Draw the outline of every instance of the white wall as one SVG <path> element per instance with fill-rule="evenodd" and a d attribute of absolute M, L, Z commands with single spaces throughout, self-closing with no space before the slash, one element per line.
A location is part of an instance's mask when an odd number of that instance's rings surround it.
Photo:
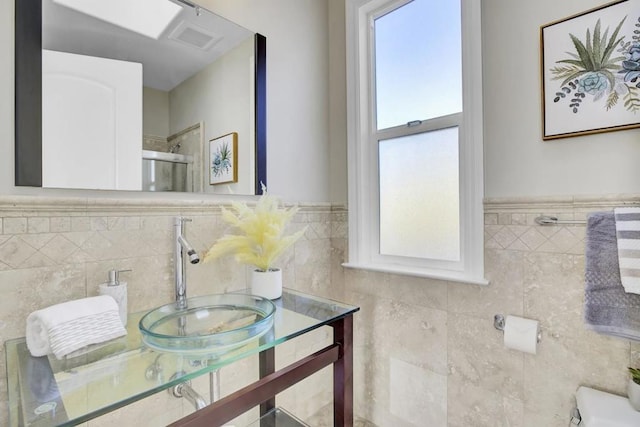
<path fill-rule="evenodd" d="M 329 89 L 328 58 L 327 1 L 309 0 L 280 0 L 262 1 L 240 0 L 202 0 L 202 5 L 251 30 L 265 35 L 267 39 L 267 98 L 268 184 L 270 192 L 285 196 L 290 200 L 329 201 L 329 164 L 328 99 Z"/>
<path fill-rule="evenodd" d="M 346 88 L 346 40 L 345 15 L 346 9 L 344 0 L 329 0 L 328 10 L 329 18 L 329 74 L 330 78 L 329 97 L 329 168 L 330 172 L 329 181 L 331 201 L 337 204 L 347 205 L 347 111 Z"/>
<path fill-rule="evenodd" d="M 166 137 L 170 136 L 169 123 L 169 93 L 167 92 L 147 87 L 143 87 L 143 134 L 162 137 Z"/>
<path fill-rule="evenodd" d="M 247 0 L 228 1 L 216 0 L 202 0 L 202 5 L 242 25 L 267 37 L 267 74 L 268 178 L 270 191 L 289 201 L 329 201 L 329 164 L 328 103 L 329 81 L 328 71 L 327 0 L 265 0 L 258 2 Z M 182 195 L 94 192 L 78 190 L 46 190 L 14 186 L 14 146 L 13 113 L 14 91 L 13 34 L 13 0 L 0 0 L 0 149 L 0 194 L 38 194 L 75 196 L 161 197 L 197 198 L 202 195 Z"/>
<path fill-rule="evenodd" d="M 170 115 L 170 132 L 174 134 L 199 122 L 204 123 L 204 155 L 200 167 L 204 173 L 204 191 L 209 193 L 254 194 L 255 166 L 254 98 L 254 39 L 250 37 L 232 50 L 198 73 L 176 87 L 169 93 Z M 209 141 L 234 132 L 237 133 L 237 160 L 238 182 L 213 186 L 209 185 Z"/>
<path fill-rule="evenodd" d="M 539 27 L 546 24 L 607 3 L 606 1 L 583 0 L 541 0 L 533 2 L 505 0 L 486 0 L 482 2 L 483 16 L 483 30 L 485 162 L 485 196 L 490 197 L 632 193 L 640 193 L 640 130 L 629 130 L 543 142 L 541 134 L 541 97 L 539 51 Z"/>

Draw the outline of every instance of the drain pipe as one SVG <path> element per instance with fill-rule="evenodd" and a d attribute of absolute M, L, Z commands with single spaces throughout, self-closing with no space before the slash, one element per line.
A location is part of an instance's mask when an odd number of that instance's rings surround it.
<path fill-rule="evenodd" d="M 220 372 L 218 368 L 216 370 L 209 372 L 209 387 L 210 403 L 214 403 L 220 399 Z"/>
<path fill-rule="evenodd" d="M 168 391 L 175 397 L 178 398 L 185 398 L 193 405 L 196 410 L 204 409 L 208 404 L 206 400 L 192 388 L 190 379 L 186 381 L 176 385 Z M 172 376 L 171 380 L 178 378 L 185 375 L 185 372 L 177 372 Z"/>
<path fill-rule="evenodd" d="M 197 410 L 205 408 L 208 404 L 205 399 L 196 392 L 191 386 L 191 382 L 187 381 L 179 384 L 173 387 L 172 392 L 173 396 L 179 398 L 185 397 Z"/>

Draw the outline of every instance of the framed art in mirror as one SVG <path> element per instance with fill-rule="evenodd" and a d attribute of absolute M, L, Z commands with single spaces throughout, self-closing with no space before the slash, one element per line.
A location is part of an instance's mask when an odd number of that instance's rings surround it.
<path fill-rule="evenodd" d="M 175 11 L 154 37 L 137 33 L 135 29 L 85 10 L 83 3 L 73 0 L 15 0 L 15 185 L 51 188 L 102 189 L 135 189 L 135 185 L 127 187 L 117 186 L 118 176 L 113 177 L 114 185 L 97 185 L 79 178 L 63 176 L 55 181 L 47 178 L 57 162 L 48 161 L 50 153 L 88 164 L 88 159 L 76 159 L 84 153 L 99 153 L 99 166 L 90 169 L 118 170 L 122 168 L 108 164 L 122 144 L 118 135 L 109 140 L 101 130 L 99 138 L 83 129 L 118 129 L 120 97 L 103 97 L 101 113 L 91 113 L 100 100 L 88 92 L 70 89 L 68 82 L 75 80 L 85 87 L 105 86 L 104 94 L 112 87 L 104 84 L 102 77 L 75 73 L 76 67 L 61 80 L 56 73 L 44 75 L 43 69 L 50 69 L 43 52 L 50 51 L 80 58 L 135 64 L 142 69 L 142 87 L 133 91 L 142 93 L 142 112 L 125 116 L 135 116 L 134 135 L 127 137 L 127 151 L 134 153 L 128 163 L 141 164 L 144 150 L 194 156 L 193 191 L 224 192 L 224 187 L 234 194 L 261 194 L 261 183 L 266 183 L 266 38 L 213 13 L 187 0 L 164 0 Z M 209 161 L 207 140 L 235 131 L 241 164 L 240 173 L 229 186 L 209 187 Z M 70 111 L 89 111 L 88 119 L 76 119 L 77 114 L 66 114 L 59 108 L 53 112 L 50 106 L 60 105 L 52 95 L 64 96 L 73 92 L 78 101 Z M 72 136 L 78 140 L 73 149 L 63 142 Z M 49 131 L 51 122 L 62 124 L 55 134 Z M 110 121 L 91 124 L 92 118 L 106 118 Z M 130 170 L 127 176 L 137 178 L 140 173 Z M 52 81 L 61 85 L 52 90 Z M 114 145 L 110 147 L 104 142 L 112 140 Z M 55 137 L 54 150 L 50 143 Z"/>
<path fill-rule="evenodd" d="M 238 178 L 238 134 L 235 132 L 213 139 L 209 143 L 209 167 L 210 185 L 233 183 L 237 182 Z"/>

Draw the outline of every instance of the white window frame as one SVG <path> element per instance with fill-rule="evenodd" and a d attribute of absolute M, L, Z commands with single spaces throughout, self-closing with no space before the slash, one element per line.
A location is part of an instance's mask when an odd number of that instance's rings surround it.
<path fill-rule="evenodd" d="M 347 34 L 347 75 L 349 218 L 349 261 L 345 263 L 345 267 L 402 274 L 475 284 L 489 284 L 484 277 L 483 162 L 481 28 L 481 2 L 474 0 L 461 0 L 462 22 L 462 48 L 463 112 L 425 121 L 411 128 L 411 134 L 447 127 L 459 126 L 460 216 L 460 261 L 456 262 L 385 256 L 379 254 L 379 201 L 378 140 L 406 134 L 406 126 L 379 131 L 375 128 L 375 88 L 372 61 L 374 55 L 372 37 L 374 19 L 409 2 L 409 0 L 346 0 Z"/>

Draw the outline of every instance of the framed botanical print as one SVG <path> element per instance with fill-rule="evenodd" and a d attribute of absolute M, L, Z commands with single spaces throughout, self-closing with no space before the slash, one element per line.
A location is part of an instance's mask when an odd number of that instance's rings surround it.
<path fill-rule="evenodd" d="M 229 183 L 234 183 L 238 181 L 238 177 L 237 162 L 238 164 L 237 154 L 238 136 L 236 132 L 235 132 L 210 140 L 209 145 L 209 159 L 210 185 Z"/>
<path fill-rule="evenodd" d="M 634 1 L 624 0 L 608 4 L 546 25 L 541 27 L 541 59 L 543 126 L 543 139 L 547 140 L 640 127 L 640 9 L 633 7 Z"/>

